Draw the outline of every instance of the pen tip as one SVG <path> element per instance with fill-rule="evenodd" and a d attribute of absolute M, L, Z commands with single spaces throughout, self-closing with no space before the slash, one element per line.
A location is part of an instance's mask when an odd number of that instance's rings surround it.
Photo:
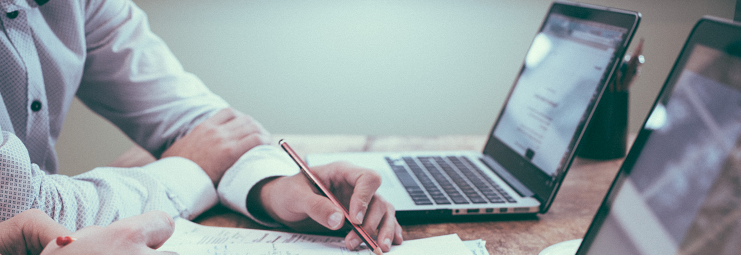
<path fill-rule="evenodd" d="M 373 249 L 373 253 L 377 255 L 383 255 L 382 251 L 381 251 L 380 247 L 377 247 L 374 251 Z"/>
<path fill-rule="evenodd" d="M 284 139 L 280 139 L 278 142 L 279 145 L 282 145 L 284 143 Z"/>

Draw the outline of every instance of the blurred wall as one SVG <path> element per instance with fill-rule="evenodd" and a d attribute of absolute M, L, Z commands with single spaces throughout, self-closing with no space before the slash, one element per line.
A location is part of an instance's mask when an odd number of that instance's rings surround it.
<path fill-rule="evenodd" d="M 152 30 L 166 41 L 187 70 L 196 74 L 214 91 L 238 109 L 255 117 L 272 133 L 405 135 L 485 134 L 489 131 L 551 1 L 539 0 L 516 0 L 462 1 L 440 0 L 352 1 L 309 0 L 264 1 L 134 0 L 148 14 Z M 639 11 L 644 16 L 635 38 L 645 38 L 646 63 L 631 93 L 631 131 L 638 131 L 692 27 L 705 14 L 732 19 L 737 0 L 585 0 L 588 3 Z M 76 174 L 108 163 L 133 144 L 117 129 L 75 101 L 57 145 L 62 173 Z"/>

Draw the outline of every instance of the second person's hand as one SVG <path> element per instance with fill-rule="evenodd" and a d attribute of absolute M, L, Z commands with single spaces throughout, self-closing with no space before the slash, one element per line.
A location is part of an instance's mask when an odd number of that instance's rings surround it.
<path fill-rule="evenodd" d="M 58 245 L 55 239 L 48 243 L 41 255 L 64 255 L 68 254 L 72 255 L 89 254 L 127 255 L 138 254 L 176 254 L 171 252 L 164 252 L 156 251 L 172 234 L 174 230 L 174 221 L 169 215 L 161 211 L 151 211 L 146 213 L 117 221 L 105 227 L 96 226 L 92 226 L 81 229 L 70 235 L 78 240 L 76 240 L 63 246 Z"/>

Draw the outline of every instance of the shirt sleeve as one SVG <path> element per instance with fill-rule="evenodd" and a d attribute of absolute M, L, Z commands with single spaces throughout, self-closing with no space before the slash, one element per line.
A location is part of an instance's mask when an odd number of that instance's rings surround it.
<path fill-rule="evenodd" d="M 240 212 L 250 218 L 263 225 L 271 227 L 279 226 L 279 224 L 271 219 L 258 218 L 247 210 L 247 200 L 248 194 L 254 185 L 264 179 L 279 176 L 293 175 L 299 173 L 298 167 L 289 156 L 278 147 L 269 145 L 261 145 L 250 150 L 241 157 L 231 168 L 227 170 L 219 183 L 217 190 L 221 203 L 227 207 L 235 211 Z"/>
<path fill-rule="evenodd" d="M 157 158 L 175 141 L 187 133 L 196 125 L 229 105 L 223 99 L 213 93 L 194 75 L 185 71 L 163 40 L 154 34 L 150 29 L 146 14 L 130 0 L 92 0 L 85 6 L 85 36 L 87 52 L 82 80 L 76 96 L 92 110 L 112 122 L 134 141 Z"/>
<path fill-rule="evenodd" d="M 193 162 L 183 158 L 169 157 L 138 168 L 97 168 L 84 174 L 71 177 L 63 175 L 50 175 L 43 171 L 35 164 L 31 163 L 25 146 L 15 135 L 0 130 L 2 141 L 0 141 L 0 221 L 4 221 L 30 208 L 36 208 L 45 212 L 53 219 L 72 231 L 91 225 L 107 225 L 114 221 L 153 210 L 162 210 L 174 217 L 191 219 L 218 203 L 216 191 L 208 176 Z"/>

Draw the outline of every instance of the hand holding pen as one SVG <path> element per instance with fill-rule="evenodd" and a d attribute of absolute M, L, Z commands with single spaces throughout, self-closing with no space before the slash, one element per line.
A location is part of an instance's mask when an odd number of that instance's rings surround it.
<path fill-rule="evenodd" d="M 315 185 L 321 195 L 326 196 L 336 207 L 341 208 L 345 218 L 355 232 L 368 246 L 375 254 L 382 255 L 382 252 L 375 240 L 358 224 L 354 223 L 349 220 L 351 217 L 347 210 L 324 184 L 321 180 L 295 152 L 289 145 L 282 140 L 279 140 L 279 145 L 285 150 L 298 166 L 300 170 L 311 183 Z"/>
<path fill-rule="evenodd" d="M 255 199 L 248 199 L 248 204 L 258 200 L 260 205 L 248 205 L 248 208 L 263 208 L 265 216 L 295 230 L 303 232 L 317 232 L 329 230 L 338 230 L 346 226 L 358 225 L 364 230 L 383 252 L 389 251 L 392 245 L 402 244 L 402 230 L 396 219 L 394 207 L 375 192 L 381 184 L 381 177 L 378 172 L 370 169 L 358 167 L 351 164 L 339 162 L 325 165 L 314 166 L 310 169 L 316 176 L 347 210 L 335 205 L 329 198 L 321 194 L 318 188 L 302 173 L 290 176 L 279 177 L 266 182 L 255 195 Z M 362 232 L 350 231 L 345 238 L 345 246 L 351 250 L 355 250 L 364 242 Z M 306 170 L 309 167 L 295 153 L 290 154 L 295 160 L 292 164 L 304 165 Z M 280 142 L 282 148 L 291 148 L 284 142 Z M 368 247 L 373 249 L 372 245 L 367 243 Z"/>

